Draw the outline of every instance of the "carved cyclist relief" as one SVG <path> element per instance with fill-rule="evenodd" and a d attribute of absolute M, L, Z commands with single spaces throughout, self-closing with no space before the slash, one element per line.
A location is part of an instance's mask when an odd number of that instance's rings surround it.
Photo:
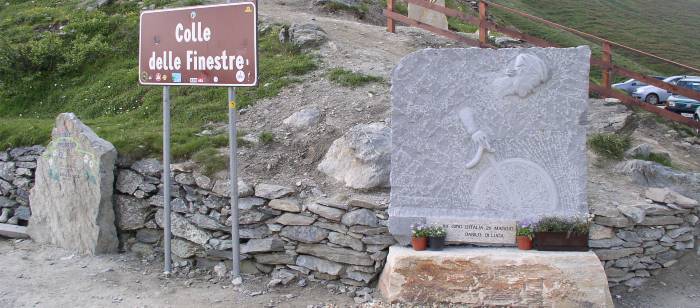
<path fill-rule="evenodd" d="M 496 160 L 496 152 L 490 143 L 489 137 L 480 128 L 475 118 L 479 116 L 470 107 L 465 107 L 458 110 L 458 115 L 465 129 L 477 147 L 474 156 L 466 162 L 466 169 L 472 169 L 481 164 L 486 164 L 478 175 L 472 187 L 472 204 L 477 207 L 497 211 L 507 211 L 513 208 L 524 208 L 538 203 L 540 207 L 553 210 L 558 208 L 559 198 L 554 180 L 543 167 L 532 161 L 518 157 L 508 158 L 500 161 Z M 536 88 L 549 80 L 550 74 L 545 62 L 538 57 L 530 54 L 523 53 L 517 56 L 510 67 L 506 69 L 504 76 L 496 78 L 492 85 L 496 97 L 505 98 L 505 104 L 513 103 L 514 96 L 524 98 L 530 95 Z"/>

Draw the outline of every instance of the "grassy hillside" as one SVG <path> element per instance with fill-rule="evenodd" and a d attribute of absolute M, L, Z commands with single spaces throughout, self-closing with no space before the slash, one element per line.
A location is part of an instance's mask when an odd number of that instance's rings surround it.
<path fill-rule="evenodd" d="M 555 22 L 667 58 L 696 67 L 700 67 L 700 27 L 697 22 L 700 11 L 700 0 L 678 0 L 668 1 L 644 0 L 494 0 L 494 2 L 506 5 Z M 561 44 L 568 45 L 585 42 L 572 35 L 546 29 L 522 18 L 506 14 L 497 9 L 489 11 L 503 22 L 513 25 L 522 30 Z M 673 74 L 680 73 L 676 68 L 643 58 L 630 53 L 620 53 L 617 58 L 623 66 L 644 70 L 648 73 Z"/>
<path fill-rule="evenodd" d="M 120 152 L 138 157 L 161 152 L 161 103 L 162 87 L 140 86 L 137 82 L 138 25 L 140 8 L 136 2 L 117 2 L 89 12 L 80 6 L 80 1 L 38 0 L 30 1 L 8 0 L 7 5 L 0 5 L 0 150 L 13 146 L 46 143 L 50 136 L 50 128 L 56 115 L 61 112 L 74 112 L 104 138 L 114 143 Z M 171 91 L 173 156 L 185 158 L 205 149 L 227 144 L 226 136 L 196 136 L 208 121 L 225 121 L 227 112 L 226 88 L 173 87 Z M 259 87 L 238 90 L 238 106 L 244 107 L 259 99 L 276 95 L 285 86 L 296 81 L 294 76 L 304 74 L 315 68 L 315 60 L 293 48 L 278 41 L 276 30 L 261 33 L 259 41 Z M 145 0 L 144 6 L 154 5 L 158 7 L 169 5 L 168 1 Z"/>

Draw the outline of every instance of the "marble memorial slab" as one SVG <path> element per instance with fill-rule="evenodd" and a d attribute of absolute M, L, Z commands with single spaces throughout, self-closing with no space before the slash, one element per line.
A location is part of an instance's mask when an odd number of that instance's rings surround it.
<path fill-rule="evenodd" d="M 457 218 L 429 217 L 426 224 L 442 226 L 447 232 L 446 242 L 451 243 L 499 244 L 512 244 L 515 242 L 516 230 L 516 220 L 478 219 L 461 219 Z"/>
<path fill-rule="evenodd" d="M 586 45 L 577 48 L 479 49 L 427 49 L 415 52 L 403 58 L 392 73 L 392 137 L 390 230 L 402 243 L 410 233 L 410 225 L 417 222 L 436 221 L 450 222 L 456 219 L 491 221 L 517 221 L 545 216 L 582 217 L 588 214 L 586 192 L 587 161 L 586 152 L 586 120 L 590 50 Z"/>
<path fill-rule="evenodd" d="M 415 20 L 444 30 L 448 30 L 448 23 L 446 15 L 440 12 L 435 11 L 421 6 L 410 3 L 408 3 L 408 17 Z M 445 0 L 429 0 L 430 3 L 445 7 Z"/>

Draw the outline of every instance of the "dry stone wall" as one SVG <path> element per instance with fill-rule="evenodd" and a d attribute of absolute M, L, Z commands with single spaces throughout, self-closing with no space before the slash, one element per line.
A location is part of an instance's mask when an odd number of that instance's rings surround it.
<path fill-rule="evenodd" d="M 241 269 L 243 273 L 269 273 L 273 277 L 271 284 L 285 284 L 297 281 L 302 284 L 309 279 L 338 280 L 347 285 L 366 286 L 381 272 L 389 245 L 395 243 L 387 228 L 386 201 L 372 196 L 364 195 L 347 196 L 343 195 L 315 198 L 300 194 L 295 187 L 282 186 L 262 182 L 253 185 L 239 179 L 239 217 L 242 260 Z M 216 179 L 194 171 L 196 166 L 190 163 L 173 165 L 172 212 L 172 252 L 176 259 L 174 271 L 176 275 L 187 275 L 197 266 L 230 268 L 231 256 L 231 210 L 228 197 L 228 179 Z M 118 170 L 116 185 L 116 199 L 117 225 L 124 248 L 146 255 L 159 251 L 162 240 L 163 186 L 160 180 L 160 162 L 156 160 L 143 160 Z"/>
<path fill-rule="evenodd" d="M 638 287 L 649 277 L 657 274 L 664 268 L 672 266 L 683 253 L 694 249 L 700 231 L 698 202 L 666 188 L 650 188 L 645 191 L 646 203 L 598 209 L 594 211 L 595 218 L 590 230 L 589 245 L 598 256 L 604 266 L 611 287 L 622 283 L 630 287 Z"/>
<path fill-rule="evenodd" d="M 31 211 L 29 205 L 29 193 L 34 184 L 34 175 L 37 165 L 37 159 L 44 150 L 44 146 L 14 148 L 4 152 L 0 151 L 0 223 L 26 226 L 31 215 Z"/>
<path fill-rule="evenodd" d="M 272 284 L 299 283 L 314 279 L 338 280 L 349 285 L 365 285 L 376 279 L 385 261 L 388 246 L 395 242 L 387 231 L 387 203 L 380 198 L 364 195 L 312 198 L 303 185 L 279 186 L 263 182 L 255 184 L 239 181 L 239 204 L 243 259 L 241 268 L 244 273 L 267 273 L 273 276 Z M 594 209 L 589 244 L 604 265 L 611 286 L 621 284 L 636 286 L 675 263 L 682 254 L 697 249 L 696 241 L 700 233 L 700 210 L 693 199 L 680 198 L 677 193 L 664 189 L 650 189 L 646 194 L 646 203 Z M 173 164 L 172 217 L 174 238 L 172 245 L 177 275 L 187 275 L 198 267 L 230 268 L 230 208 L 228 198 L 228 181 L 206 176 L 195 171 L 195 164 Z M 151 257 L 162 254 L 162 182 L 160 178 L 161 163 L 157 160 L 143 160 L 130 164 L 118 163 L 115 184 L 115 210 L 122 249 Z M 44 149 L 41 145 L 0 151 L 0 205 L 10 218 L 30 213 L 28 193 L 33 184 L 33 173 L 36 159 Z M 27 215 L 17 217 L 18 224 L 26 224 Z"/>

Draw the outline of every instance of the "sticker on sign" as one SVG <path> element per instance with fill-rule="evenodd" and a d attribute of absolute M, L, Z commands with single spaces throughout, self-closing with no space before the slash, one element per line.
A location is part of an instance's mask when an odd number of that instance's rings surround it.
<path fill-rule="evenodd" d="M 185 85 L 208 86 L 229 86 L 244 87 L 257 85 L 257 7 L 252 1 L 227 4 L 199 6 L 147 11 L 141 12 L 140 25 L 139 58 L 139 82 L 144 85 Z"/>

